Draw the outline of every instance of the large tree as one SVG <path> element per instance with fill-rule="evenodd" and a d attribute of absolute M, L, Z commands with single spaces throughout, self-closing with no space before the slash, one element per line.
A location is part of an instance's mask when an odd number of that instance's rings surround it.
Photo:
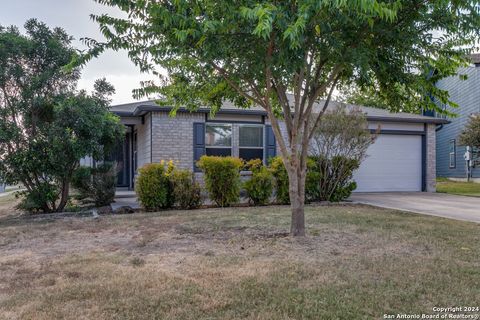
<path fill-rule="evenodd" d="M 108 107 L 109 103 L 108 96 L 114 90 L 104 79 L 96 82 L 94 95 L 74 91 L 80 71 L 64 72 L 63 67 L 75 57 L 76 51 L 71 46 L 71 39 L 61 28 L 51 29 L 44 24 L 35 20 L 29 20 L 25 25 L 26 34 L 21 34 L 17 28 L 13 27 L 6 28 L 0 27 L 0 175 L 8 183 L 22 183 L 26 189 L 22 203 L 25 209 L 40 210 L 45 212 L 62 211 L 68 201 L 70 180 L 82 157 L 91 156 L 100 159 L 113 146 L 122 134 L 123 127 L 119 122 L 118 118 L 109 113 Z"/>
<path fill-rule="evenodd" d="M 436 108 L 430 100 L 423 98 L 428 91 L 444 103 L 450 103 L 447 93 L 433 87 L 438 78 L 454 74 L 458 66 L 464 63 L 464 54 L 478 36 L 479 26 L 478 1 L 458 0 L 453 1 L 439 0 L 424 1 L 412 0 L 383 1 L 375 0 L 233 0 L 226 1 L 208 0 L 96 0 L 103 4 L 117 7 L 127 13 L 126 19 L 104 15 L 91 17 L 98 22 L 107 42 L 87 41 L 93 49 L 79 61 L 84 62 L 107 49 L 126 49 L 130 57 L 142 70 L 161 74 L 160 66 L 169 74 L 158 83 L 145 83 L 135 94 L 142 95 L 158 92 L 162 94 L 165 102 L 177 107 L 185 106 L 193 110 L 201 106 L 210 106 L 214 112 L 219 109 L 225 99 L 233 101 L 240 108 L 261 107 L 268 113 L 288 174 L 292 214 L 291 235 L 305 235 L 304 206 L 306 163 L 309 142 L 336 87 L 341 84 L 357 83 L 363 86 L 374 85 L 384 93 L 393 107 L 406 100 Z M 428 67 L 437 70 L 434 77 L 425 77 Z M 315 110 L 314 105 L 321 99 L 325 99 L 322 110 Z M 279 119 L 285 120 L 286 132 L 282 133 Z M 290 100 L 288 93 L 294 94 Z"/>

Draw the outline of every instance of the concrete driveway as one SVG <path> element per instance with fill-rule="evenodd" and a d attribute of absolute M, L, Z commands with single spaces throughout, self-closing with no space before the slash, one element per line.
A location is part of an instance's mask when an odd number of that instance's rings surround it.
<path fill-rule="evenodd" d="M 480 198 L 452 195 L 439 193 L 403 192 L 391 192 L 387 193 L 353 193 L 350 199 L 354 202 L 392 209 L 395 209 L 417 213 L 480 223 Z"/>

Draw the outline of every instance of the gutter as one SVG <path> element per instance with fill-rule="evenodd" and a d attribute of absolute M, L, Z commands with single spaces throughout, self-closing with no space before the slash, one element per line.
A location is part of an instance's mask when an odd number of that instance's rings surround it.
<path fill-rule="evenodd" d="M 433 117 L 415 118 L 388 116 L 367 116 L 367 120 L 371 121 L 392 122 L 415 123 L 422 123 L 447 124 L 451 122 L 447 120 Z M 169 112 L 173 110 L 173 107 L 160 107 L 156 106 L 140 105 L 135 108 L 133 112 L 125 111 L 111 111 L 115 114 L 121 117 L 140 117 L 150 112 Z M 233 114 L 266 116 L 267 112 L 260 110 L 238 109 L 220 109 L 216 114 Z M 193 112 L 210 114 L 210 109 L 206 108 L 199 108 Z M 177 112 L 192 112 L 185 108 L 179 108 Z"/>

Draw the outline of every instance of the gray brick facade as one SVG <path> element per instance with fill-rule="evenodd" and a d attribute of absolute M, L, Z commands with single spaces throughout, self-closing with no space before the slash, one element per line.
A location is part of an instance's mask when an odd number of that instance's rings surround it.
<path fill-rule="evenodd" d="M 150 137 L 151 131 L 151 114 L 147 114 L 144 118 L 143 124 L 139 124 L 135 125 L 135 127 L 137 134 L 137 168 L 139 168 L 146 164 L 151 162 L 151 141 Z"/>
<path fill-rule="evenodd" d="M 156 162 L 172 160 L 176 162 L 178 167 L 193 170 L 193 123 L 198 122 L 205 122 L 205 118 L 204 114 L 198 113 L 178 113 L 175 118 L 169 117 L 168 112 L 154 112 L 152 118 L 152 161 Z M 436 146 L 435 144 L 436 124 L 428 124 L 426 127 L 426 164 L 425 168 L 426 192 L 435 192 L 436 188 Z M 234 123 L 232 127 L 232 156 L 239 156 L 238 145 L 239 124 Z M 286 125 L 281 121 L 280 126 L 282 134 L 286 137 Z M 409 125 L 403 124 L 399 124 L 397 129 L 405 126 L 405 130 L 410 129 Z M 201 173 L 196 173 L 198 180 L 201 181 Z M 281 153 L 277 143 L 277 154 Z M 270 124 L 267 119 L 266 124 Z"/>
<path fill-rule="evenodd" d="M 426 127 L 426 192 L 436 192 L 436 124 L 428 124 Z"/>
<path fill-rule="evenodd" d="M 180 169 L 194 170 L 194 123 L 216 122 L 232 124 L 232 156 L 239 157 L 239 128 L 242 123 L 256 123 L 270 125 L 269 120 L 261 116 L 241 115 L 227 115 L 214 119 L 209 119 L 205 113 L 200 112 L 192 113 L 179 111 L 175 117 L 170 117 L 168 111 L 154 111 L 146 114 L 134 124 L 134 129 L 137 134 L 137 167 L 139 168 L 148 163 L 173 160 Z M 434 123 L 430 124 L 416 123 L 388 121 L 381 124 L 382 130 L 407 131 L 407 132 L 418 131 L 420 136 L 425 128 L 426 132 L 425 139 L 425 158 L 426 162 L 424 167 L 425 189 L 429 192 L 434 192 L 436 187 L 436 166 L 435 162 L 436 156 L 436 127 Z M 280 129 L 283 136 L 287 136 L 285 123 L 280 122 Z M 369 126 L 377 128 L 380 121 L 369 121 Z M 202 173 L 195 172 L 198 181 L 202 182 Z M 277 142 L 277 154 L 281 153 Z"/>
<path fill-rule="evenodd" d="M 156 162 L 172 160 L 176 162 L 179 168 L 188 169 L 192 170 L 193 166 L 193 122 L 205 122 L 205 115 L 201 113 L 177 113 L 175 118 L 171 118 L 167 112 L 153 112 L 152 117 L 152 162 Z"/>

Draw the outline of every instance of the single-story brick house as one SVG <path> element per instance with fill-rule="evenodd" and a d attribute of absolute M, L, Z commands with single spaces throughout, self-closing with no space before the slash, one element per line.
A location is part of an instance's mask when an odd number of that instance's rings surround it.
<path fill-rule="evenodd" d="M 212 118 L 208 108 L 200 108 L 194 112 L 183 109 L 178 110 L 175 117 L 169 117 L 170 108 L 157 105 L 153 100 L 112 106 L 111 111 L 120 117 L 127 129 L 124 142 L 117 153 L 116 158 L 121 168 L 118 177 L 118 187 L 129 189 L 134 188 L 134 179 L 137 169 L 148 163 L 160 162 L 162 160 L 175 160 L 179 167 L 196 171 L 195 162 L 203 155 L 233 155 L 244 159 L 259 158 L 264 160 L 279 153 L 273 133 L 266 112 L 259 108 L 239 109 L 228 103 Z M 436 170 L 435 165 L 435 134 L 437 125 L 447 122 L 443 119 L 404 113 L 391 113 L 385 110 L 365 107 L 359 107 L 366 114 L 369 124 L 369 129 L 376 130 L 380 125 L 381 131 L 376 141 L 369 149 L 367 158 L 355 173 L 354 178 L 358 185 L 357 191 L 366 192 L 397 191 L 435 191 Z M 331 103 L 330 109 L 336 107 L 337 103 Z"/>

